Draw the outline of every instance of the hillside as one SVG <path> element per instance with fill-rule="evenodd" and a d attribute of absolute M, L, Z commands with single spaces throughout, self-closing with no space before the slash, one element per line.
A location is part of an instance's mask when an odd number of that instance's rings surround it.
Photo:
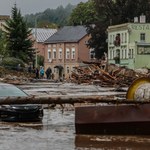
<path fill-rule="evenodd" d="M 51 9 L 49 8 L 42 12 L 37 13 L 35 14 L 31 14 L 25 15 L 25 18 L 29 27 L 35 27 L 35 19 L 37 22 L 37 26 L 40 27 L 51 27 L 53 28 L 66 25 L 68 24 L 68 20 L 70 15 L 72 11 L 76 6 L 69 4 L 64 8 L 63 6 L 60 6 L 55 9 Z"/>

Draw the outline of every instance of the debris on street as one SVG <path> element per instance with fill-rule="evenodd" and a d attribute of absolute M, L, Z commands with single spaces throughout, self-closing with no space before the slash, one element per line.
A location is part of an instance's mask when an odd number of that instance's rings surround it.
<path fill-rule="evenodd" d="M 0 81 L 2 82 L 14 84 L 19 84 L 26 83 L 33 79 L 34 78 L 34 74 L 32 73 L 30 73 L 26 71 L 19 71 L 15 70 L 7 69 L 3 67 L 0 67 Z"/>
<path fill-rule="evenodd" d="M 96 63 L 84 62 L 85 64 L 84 66 L 74 67 L 74 72 L 73 70 L 70 78 L 71 82 L 79 84 L 83 83 L 101 85 L 99 86 L 106 87 L 127 87 L 136 79 L 140 77 L 144 77 L 148 76 L 148 72 L 144 73 L 137 71 L 137 72 L 131 69 L 124 67 L 118 66 L 114 64 L 105 65 L 105 67 L 100 63 Z"/>

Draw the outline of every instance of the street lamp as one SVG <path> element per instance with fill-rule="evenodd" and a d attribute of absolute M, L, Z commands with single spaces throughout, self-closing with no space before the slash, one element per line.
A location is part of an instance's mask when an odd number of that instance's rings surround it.
<path fill-rule="evenodd" d="M 38 50 L 37 41 L 38 43 L 37 38 L 37 20 L 40 15 L 41 17 L 41 14 L 40 14 L 36 16 L 35 19 L 35 40 L 36 38 L 35 47 L 36 52 L 35 59 L 35 65 L 37 69 L 37 48 Z"/>
<path fill-rule="evenodd" d="M 36 51 L 35 56 L 35 65 L 37 69 L 37 27 L 35 27 L 35 40 L 36 38 L 35 45 L 35 53 Z"/>

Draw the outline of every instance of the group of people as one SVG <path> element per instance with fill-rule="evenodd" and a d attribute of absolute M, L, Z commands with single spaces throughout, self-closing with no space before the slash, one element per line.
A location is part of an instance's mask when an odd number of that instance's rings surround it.
<path fill-rule="evenodd" d="M 45 72 L 44 69 L 41 65 L 40 69 L 36 68 L 35 71 L 36 79 L 40 79 L 38 78 L 43 79 L 44 78 L 44 74 L 46 74 L 46 78 L 49 79 L 51 79 L 51 76 L 53 79 L 52 75 L 52 71 L 50 67 L 49 66 Z"/>

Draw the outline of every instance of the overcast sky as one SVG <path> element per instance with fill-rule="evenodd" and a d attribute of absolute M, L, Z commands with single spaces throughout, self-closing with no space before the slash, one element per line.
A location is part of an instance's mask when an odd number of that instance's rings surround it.
<path fill-rule="evenodd" d="M 29 14 L 33 13 L 33 14 L 37 12 L 42 12 L 48 8 L 53 9 L 57 8 L 58 6 L 63 5 L 64 7 L 69 3 L 73 5 L 75 5 L 81 2 L 86 2 L 89 0 L 0 0 L 0 15 L 11 15 L 11 10 L 15 3 L 16 1 L 17 6 L 21 11 L 22 15 Z"/>

